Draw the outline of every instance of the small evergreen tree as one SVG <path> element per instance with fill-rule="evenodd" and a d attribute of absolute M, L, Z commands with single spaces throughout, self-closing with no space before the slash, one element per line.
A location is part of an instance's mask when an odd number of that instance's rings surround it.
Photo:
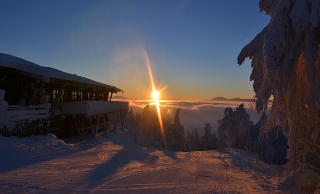
<path fill-rule="evenodd" d="M 212 150 L 214 148 L 214 144 L 211 132 L 211 128 L 210 123 L 206 124 L 205 125 L 205 129 L 204 127 L 205 133 L 202 138 L 203 143 L 203 147 L 202 150 Z"/>

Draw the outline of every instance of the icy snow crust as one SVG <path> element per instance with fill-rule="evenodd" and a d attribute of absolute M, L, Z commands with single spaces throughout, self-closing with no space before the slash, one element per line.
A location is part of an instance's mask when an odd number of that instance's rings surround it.
<path fill-rule="evenodd" d="M 109 88 L 117 91 L 118 92 L 122 91 L 122 90 L 116 87 L 94 81 L 90 79 L 72 74 L 66 73 L 62 71 L 49 67 L 44 67 L 28 61 L 11 55 L 0 53 L 0 66 L 16 69 L 16 70 L 37 76 L 41 78 L 43 82 L 49 82 L 51 78 L 65 80 L 73 81 L 88 84 L 100 86 Z"/>
<path fill-rule="evenodd" d="M 24 149 L 25 148 L 29 150 L 36 149 L 52 149 L 56 148 L 61 149 L 69 149 L 69 146 L 63 141 L 59 139 L 53 134 L 48 134 L 46 135 L 41 135 L 37 136 L 25 137 L 21 138 L 13 136 L 14 137 L 6 137 L 0 136 L 0 144 L 2 148 L 4 147 L 9 149 L 12 148 L 16 148 L 20 149 L 20 148 Z"/>
<path fill-rule="evenodd" d="M 107 137 L 99 136 L 95 138 L 77 137 L 61 141 L 51 134 L 44 136 L 35 136 L 27 138 L 7 137 L 0 136 L 0 192 L 7 192 L 68 193 L 87 193 L 92 192 L 115 193 L 289 193 L 298 192 L 289 188 L 284 191 L 274 190 L 278 175 L 282 174 L 281 167 L 268 165 L 262 162 L 256 165 L 256 157 L 242 150 L 228 149 L 217 151 L 174 152 L 140 147 L 134 144 L 130 137 L 120 131 L 116 131 Z"/>

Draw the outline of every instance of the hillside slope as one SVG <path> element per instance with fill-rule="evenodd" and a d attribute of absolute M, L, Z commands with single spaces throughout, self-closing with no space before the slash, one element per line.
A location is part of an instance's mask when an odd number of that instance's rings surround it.
<path fill-rule="evenodd" d="M 190 152 L 175 152 L 150 149 L 137 147 L 123 132 L 111 133 L 106 137 L 79 137 L 62 141 L 58 140 L 54 135 L 38 136 L 28 138 L 4 137 L 0 136 L 0 190 L 12 192 L 34 192 L 38 193 L 55 192 L 73 193 L 78 192 L 139 193 L 256 193 L 288 193 L 293 191 L 274 191 L 277 175 L 282 174 L 282 170 L 278 167 L 267 165 L 261 162 L 257 167 L 255 163 L 255 157 L 241 150 L 231 149 L 216 151 Z"/>

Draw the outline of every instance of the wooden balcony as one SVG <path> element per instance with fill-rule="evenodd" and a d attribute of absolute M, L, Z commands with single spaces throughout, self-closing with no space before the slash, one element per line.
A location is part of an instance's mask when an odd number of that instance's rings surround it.
<path fill-rule="evenodd" d="M 45 119 L 49 117 L 50 115 L 49 108 L 50 110 L 50 104 L 44 104 L 40 105 L 31 105 L 27 106 L 9 105 L 7 108 L 6 114 L 6 118 L 10 121 L 24 120 L 26 119 L 30 120 L 39 119 Z"/>
<path fill-rule="evenodd" d="M 83 114 L 87 116 L 91 116 L 110 113 L 117 112 L 128 111 L 129 107 L 128 106 L 129 102 L 117 101 L 76 101 L 72 102 L 65 102 L 61 103 L 61 111 L 60 109 L 61 114 L 68 115 L 72 115 Z"/>

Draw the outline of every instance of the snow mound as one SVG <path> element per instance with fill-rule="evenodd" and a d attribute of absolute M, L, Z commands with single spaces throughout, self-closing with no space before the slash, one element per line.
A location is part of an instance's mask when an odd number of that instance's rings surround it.
<path fill-rule="evenodd" d="M 69 145 L 67 144 L 63 141 L 59 139 L 53 134 L 50 133 L 45 135 L 40 135 L 20 138 L 15 136 L 9 137 L 0 136 L 0 146 L 3 148 L 14 148 L 39 149 L 50 149 L 54 148 L 69 149 Z"/>
<path fill-rule="evenodd" d="M 279 189 L 283 189 L 289 186 L 293 185 L 297 187 L 300 191 L 305 192 L 311 192 L 320 193 L 320 176 L 312 170 L 304 169 L 299 168 L 299 169 L 293 171 L 287 174 L 284 174 L 284 178 L 283 179 L 279 181 L 277 186 Z"/>

